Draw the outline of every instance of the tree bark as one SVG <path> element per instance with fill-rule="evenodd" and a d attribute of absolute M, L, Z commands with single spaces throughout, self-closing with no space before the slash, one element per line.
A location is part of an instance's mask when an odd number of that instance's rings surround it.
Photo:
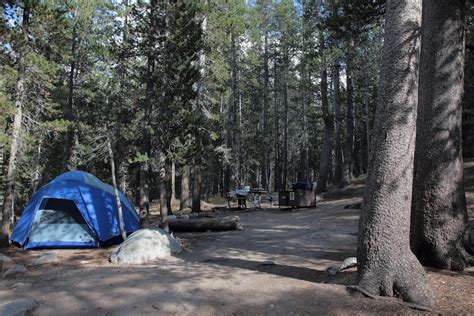
<path fill-rule="evenodd" d="M 176 178 L 175 163 L 173 160 L 171 167 L 171 198 L 169 198 L 173 201 L 176 200 L 175 192 L 176 190 L 176 183 L 175 185 Z"/>
<path fill-rule="evenodd" d="M 190 201 L 191 197 L 190 190 L 190 169 L 189 165 L 185 165 L 184 167 L 183 165 L 183 171 L 181 185 L 180 209 L 180 211 L 181 211 L 189 207 L 190 207 Z"/>
<path fill-rule="evenodd" d="M 77 28 L 74 24 L 72 32 L 71 55 L 71 61 L 69 69 L 68 86 L 68 101 L 66 109 L 66 119 L 71 123 L 73 127 L 72 131 L 68 130 L 66 137 L 66 164 L 68 170 L 72 170 L 76 169 L 77 165 L 77 149 L 76 145 L 78 142 L 78 135 L 77 124 L 74 112 L 74 80 L 76 72 L 76 50 L 78 42 L 77 41 Z"/>
<path fill-rule="evenodd" d="M 169 232 L 168 213 L 168 208 L 167 179 L 167 175 L 169 172 L 168 166 L 165 155 L 161 150 L 158 154 L 160 167 L 159 172 L 159 180 L 160 202 L 160 207 L 161 227 L 167 232 Z"/>
<path fill-rule="evenodd" d="M 192 208 L 193 212 L 200 212 L 201 210 L 201 193 L 202 179 L 202 175 L 201 166 L 196 162 L 194 162 L 193 171 L 193 185 L 192 204 Z"/>
<path fill-rule="evenodd" d="M 353 174 L 353 158 L 354 136 L 354 115 L 353 92 L 352 67 L 352 60 L 353 40 L 351 40 L 346 55 L 346 75 L 347 89 L 346 94 L 347 98 L 346 117 L 346 132 L 344 145 L 344 149 L 343 170 L 341 182 L 341 187 L 344 187 L 350 185 L 352 180 Z"/>
<path fill-rule="evenodd" d="M 139 214 L 141 226 L 143 228 L 149 227 L 149 168 L 147 162 L 143 162 L 140 166 L 139 181 Z"/>
<path fill-rule="evenodd" d="M 339 61 L 334 65 L 332 74 L 333 80 L 333 101 L 335 120 L 335 133 L 334 156 L 334 174 L 333 183 L 337 186 L 341 186 L 342 182 L 343 154 L 342 149 L 343 144 L 342 139 L 342 131 L 341 127 L 342 123 L 342 110 L 340 96 L 340 82 Z"/>
<path fill-rule="evenodd" d="M 361 215 L 359 227 L 357 260 L 358 266 L 357 288 L 370 294 L 388 296 L 398 295 L 408 302 L 429 307 L 434 304 L 433 293 L 427 282 L 425 272 L 410 248 L 410 211 L 412 196 L 413 171 L 416 129 L 416 114 L 418 94 L 418 65 L 420 45 L 421 0 L 388 0 L 387 5 L 385 34 L 374 131 L 372 142 L 371 165 L 364 197 L 364 209 Z"/>
<path fill-rule="evenodd" d="M 287 185 L 288 171 L 288 129 L 289 119 L 288 115 L 289 113 L 288 90 L 288 83 L 289 61 L 288 49 L 286 46 L 284 54 L 284 68 L 285 66 L 283 77 L 283 97 L 284 105 L 283 128 L 283 151 L 282 156 L 283 172 L 282 177 L 281 188 L 286 189 Z"/>
<path fill-rule="evenodd" d="M 14 197 L 17 171 L 17 157 L 21 139 L 21 129 L 23 117 L 23 108 L 27 93 L 25 86 L 25 71 L 26 69 L 24 60 L 26 53 L 29 37 L 28 39 L 28 34 L 30 7 L 26 2 L 23 9 L 22 30 L 23 44 L 24 46 L 20 48 L 18 59 L 17 78 L 15 89 L 15 109 L 12 127 L 12 132 L 10 146 L 10 152 L 6 177 L 5 197 L 4 199 L 2 213 L 2 226 L 0 238 L 0 246 L 7 246 L 11 232 L 11 219 L 13 215 L 13 207 L 15 196 Z"/>
<path fill-rule="evenodd" d="M 320 158 L 319 174 L 317 184 L 317 192 L 320 193 L 325 192 L 327 184 L 330 167 L 330 163 L 332 159 L 332 153 L 334 130 L 334 123 L 333 117 L 329 108 L 328 91 L 327 72 L 326 68 L 323 68 L 321 75 L 320 92 L 321 90 L 321 105 L 324 123 L 324 134 L 323 143 L 321 151 Z M 320 39 L 320 46 L 322 52 L 324 47 L 323 37 L 321 34 Z"/>
<path fill-rule="evenodd" d="M 278 92 L 280 87 L 279 88 L 279 83 L 280 79 L 278 75 L 277 67 L 278 69 L 276 58 L 274 64 L 274 92 L 273 90 L 274 96 L 274 152 L 275 150 L 274 157 L 274 190 L 277 191 L 281 189 L 280 166 L 280 154 L 279 150 L 280 142 L 280 129 L 279 122 L 280 118 L 279 103 L 279 96 Z"/>
<path fill-rule="evenodd" d="M 462 271 L 465 266 L 465 250 L 463 244 L 463 237 L 468 228 L 468 216 L 464 188 L 462 146 L 462 102 L 464 77 L 465 0 L 461 0 L 423 0 L 422 45 L 420 67 L 420 79 L 415 161 L 415 177 L 414 181 L 411 235 L 412 249 L 422 263 L 435 268 Z"/>
<path fill-rule="evenodd" d="M 264 68 L 263 77 L 264 75 L 263 82 L 264 80 L 263 89 L 262 118 L 262 136 L 265 141 L 267 139 L 268 129 L 268 118 L 267 111 L 269 79 L 268 51 L 268 34 L 269 33 L 265 32 L 264 41 L 264 47 L 263 70 Z M 268 150 L 266 144 L 261 147 L 261 183 L 262 187 L 268 190 Z"/>
<path fill-rule="evenodd" d="M 107 130 L 107 146 L 109 157 L 111 168 L 111 172 L 112 182 L 114 189 L 114 193 L 116 201 L 118 213 L 118 217 L 120 232 L 124 242 L 127 238 L 124 221 L 123 218 L 123 211 L 119 193 L 117 185 L 115 169 L 115 164 L 113 152 L 111 143 L 109 135 Z"/>

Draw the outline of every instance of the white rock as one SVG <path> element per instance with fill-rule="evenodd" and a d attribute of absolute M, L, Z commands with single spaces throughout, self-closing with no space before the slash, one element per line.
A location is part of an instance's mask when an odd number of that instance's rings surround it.
<path fill-rule="evenodd" d="M 4 277 L 10 275 L 22 273 L 26 272 L 26 268 L 22 265 L 20 265 L 18 264 L 6 270 L 3 274 Z"/>
<path fill-rule="evenodd" d="M 6 303 L 2 305 L 0 305 L 0 316 L 17 316 L 28 315 L 38 306 L 38 302 L 35 301 L 30 299 L 22 298 L 24 299 L 17 299 Z"/>
<path fill-rule="evenodd" d="M 9 263 L 13 262 L 13 260 L 7 256 L 2 254 L 0 254 L 0 264 L 1 262 L 5 263 Z"/>
<path fill-rule="evenodd" d="M 118 264 L 142 264 L 156 261 L 160 259 L 169 257 L 172 255 L 182 253 L 182 247 L 178 241 L 163 230 L 159 228 L 152 229 L 142 229 L 135 232 L 127 238 L 127 240 L 117 247 L 112 253 L 110 257 L 110 262 Z"/>
<path fill-rule="evenodd" d="M 355 257 L 348 257 L 342 262 L 339 268 L 339 272 L 340 271 L 357 266 L 357 258 Z"/>
<path fill-rule="evenodd" d="M 58 262 L 59 260 L 59 259 L 56 255 L 52 254 L 47 254 L 35 259 L 31 264 L 33 266 L 42 265 L 44 264 Z"/>

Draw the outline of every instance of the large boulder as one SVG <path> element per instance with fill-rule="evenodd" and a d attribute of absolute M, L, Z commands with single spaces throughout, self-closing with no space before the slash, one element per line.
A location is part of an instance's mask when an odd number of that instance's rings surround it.
<path fill-rule="evenodd" d="M 181 253 L 183 249 L 179 242 L 172 236 L 160 228 L 155 228 L 151 229 L 142 229 L 135 232 L 131 235 L 120 245 L 113 251 L 110 257 L 110 262 L 117 264 L 140 264 L 152 262 Z"/>

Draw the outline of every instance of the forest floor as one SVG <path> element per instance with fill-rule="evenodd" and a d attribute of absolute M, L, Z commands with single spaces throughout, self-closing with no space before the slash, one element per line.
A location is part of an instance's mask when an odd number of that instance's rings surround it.
<path fill-rule="evenodd" d="M 231 212 L 240 216 L 244 230 L 240 231 L 177 234 L 186 247 L 184 253 L 159 263 L 142 266 L 117 266 L 107 262 L 111 249 L 23 251 L 14 247 L 0 251 L 27 267 L 26 273 L 0 278 L 0 303 L 16 298 L 33 298 L 40 303 L 34 315 L 69 314 L 113 315 L 146 314 L 205 315 L 242 315 L 359 314 L 389 314 L 422 313 L 408 307 L 399 300 L 386 298 L 370 299 L 348 291 L 345 286 L 354 283 L 356 271 L 352 269 L 330 276 L 324 271 L 331 266 L 336 266 L 347 257 L 355 256 L 359 210 L 344 208 L 350 204 L 360 202 L 364 179 L 360 179 L 350 189 L 329 194 L 313 209 L 283 210 L 276 208 Z M 450 314 L 474 314 L 474 267 L 460 273 L 428 269 L 428 279 L 436 294 L 435 313 Z M 466 161 L 466 185 L 471 218 L 474 212 L 474 161 Z M 54 253 L 60 258 L 60 262 L 33 267 L 29 266 L 33 259 L 47 253 Z"/>

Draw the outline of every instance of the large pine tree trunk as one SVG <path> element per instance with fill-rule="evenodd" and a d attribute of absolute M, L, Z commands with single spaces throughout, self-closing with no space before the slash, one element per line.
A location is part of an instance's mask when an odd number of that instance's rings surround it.
<path fill-rule="evenodd" d="M 274 76 L 274 92 L 273 90 L 274 98 L 274 152 L 275 150 L 274 157 L 274 191 L 277 191 L 281 189 L 280 166 L 280 153 L 279 149 L 280 143 L 280 126 L 279 122 L 280 118 L 279 101 L 279 94 L 278 92 L 280 87 L 279 84 L 280 79 L 278 76 L 278 67 L 275 59 L 274 64 L 274 70 L 273 68 Z"/>
<path fill-rule="evenodd" d="M 264 40 L 264 47 L 263 70 L 264 68 L 263 76 L 264 76 L 262 109 L 262 138 L 267 141 L 268 127 L 268 117 L 267 113 L 269 78 L 268 52 L 268 35 L 269 34 L 265 33 Z M 268 148 L 266 144 L 261 146 L 261 186 L 267 190 L 268 190 L 268 152 Z"/>
<path fill-rule="evenodd" d="M 283 78 L 283 98 L 284 104 L 283 127 L 283 138 L 282 161 L 282 177 L 281 188 L 285 190 L 287 186 L 288 172 L 288 135 L 289 115 L 288 117 L 289 112 L 288 89 L 288 78 L 289 58 L 287 48 L 286 49 L 284 59 L 285 60 L 284 64 L 285 66 Z"/>
<path fill-rule="evenodd" d="M 463 237 L 468 227 L 468 217 L 463 182 L 463 168 L 461 127 L 464 59 L 465 0 L 425 0 L 423 4 L 423 13 L 422 46 L 420 66 L 420 80 L 416 143 L 415 178 L 413 191 L 412 238 L 412 249 L 423 264 L 442 269 L 463 270 L 465 265 Z"/>
<path fill-rule="evenodd" d="M 191 173 L 189 165 L 185 165 L 184 167 L 183 165 L 183 171 L 181 185 L 180 209 L 180 211 L 184 210 L 189 207 L 191 206 L 190 181 L 190 173 Z"/>
<path fill-rule="evenodd" d="M 145 228 L 149 227 L 149 168 L 147 162 L 143 162 L 140 166 L 139 179 L 139 215 L 140 219 L 141 227 Z"/>
<path fill-rule="evenodd" d="M 2 226 L 0 238 L 0 247 L 8 245 L 9 237 L 11 233 L 11 220 L 13 213 L 13 207 L 17 170 L 17 157 L 20 144 L 21 131 L 23 116 L 23 108 L 27 93 L 25 86 L 25 73 L 26 69 L 24 61 L 28 40 L 28 34 L 30 7 L 26 2 L 23 9 L 22 29 L 23 41 L 25 46 L 20 48 L 20 53 L 18 57 L 17 70 L 18 75 L 15 90 L 15 109 L 12 127 L 11 126 L 12 132 L 10 144 L 10 152 L 6 177 L 5 196 L 3 203 L 2 214 Z"/>
<path fill-rule="evenodd" d="M 161 228 L 168 232 L 169 231 L 168 214 L 168 197 L 167 176 L 170 172 L 166 158 L 165 154 L 161 150 L 158 154 L 160 167 L 159 172 L 159 180 L 160 202 L 160 206 Z"/>
<path fill-rule="evenodd" d="M 331 167 L 332 154 L 334 131 L 334 123 L 332 114 L 329 108 L 328 94 L 327 89 L 328 84 L 327 81 L 327 72 L 325 68 L 322 73 L 321 87 L 322 110 L 324 122 L 324 136 L 323 143 L 321 151 L 320 160 L 319 175 L 317 185 L 317 192 L 320 193 L 325 192 Z"/>
<path fill-rule="evenodd" d="M 200 212 L 201 210 L 201 195 L 202 177 L 202 173 L 201 166 L 196 162 L 194 162 L 193 171 L 193 185 L 192 204 L 192 208 L 193 212 Z"/>
<path fill-rule="evenodd" d="M 2 218 L 2 229 L 0 239 L 0 246 L 4 246 L 8 245 L 8 240 L 11 233 L 11 225 L 10 221 L 13 213 L 13 206 L 15 186 L 17 170 L 17 156 L 20 142 L 21 126 L 23 114 L 23 106 L 26 95 L 24 77 L 24 66 L 20 64 L 19 68 L 15 94 L 15 109 L 10 146 L 10 152 L 7 172 L 6 177 L 6 181 L 5 198 L 3 203 Z"/>
<path fill-rule="evenodd" d="M 343 154 L 343 152 L 342 127 L 341 129 L 342 121 L 342 106 L 340 98 L 340 80 L 339 63 L 337 62 L 333 69 L 333 101 L 335 120 L 335 132 L 334 155 L 334 175 L 333 182 L 336 186 L 340 186 L 342 182 Z"/>
<path fill-rule="evenodd" d="M 323 143 L 320 156 L 320 160 L 319 173 L 316 190 L 319 193 L 326 191 L 327 182 L 332 158 L 332 153 L 334 129 L 333 117 L 329 108 L 328 91 L 328 83 L 327 81 L 328 77 L 326 68 L 323 68 L 321 75 L 320 89 L 321 91 L 321 105 L 324 123 L 324 130 Z M 324 48 L 323 36 L 321 34 L 320 39 L 320 47 L 322 52 Z"/>
<path fill-rule="evenodd" d="M 76 169 L 78 161 L 77 156 L 78 131 L 75 113 L 74 104 L 75 82 L 74 80 L 76 72 L 77 65 L 76 64 L 76 51 L 78 42 L 77 37 L 76 25 L 74 25 L 72 33 L 71 54 L 71 61 L 69 66 L 68 87 L 68 102 L 66 108 L 65 115 L 67 120 L 72 123 L 73 129 L 68 131 L 66 137 L 66 164 L 68 170 L 72 170 Z"/>
<path fill-rule="evenodd" d="M 344 155 L 343 164 L 343 169 L 341 183 L 341 187 L 347 186 L 351 184 L 353 173 L 353 158 L 354 136 L 354 115 L 353 92 L 352 67 L 352 55 L 353 43 L 352 40 L 348 48 L 346 63 L 346 79 L 347 89 L 346 94 L 347 98 L 346 117 L 346 131 L 343 151 Z"/>
<path fill-rule="evenodd" d="M 434 302 L 433 294 L 426 280 L 426 273 L 411 250 L 409 241 L 410 213 L 412 194 L 413 172 L 416 126 L 416 114 L 418 95 L 418 65 L 420 44 L 421 8 L 421 0 L 389 0 L 387 4 L 385 38 L 382 59 L 375 127 L 372 141 L 371 164 L 364 199 L 364 209 L 361 215 L 358 238 L 358 288 L 373 295 L 393 296 L 398 294 L 406 301 L 424 306 L 432 306 Z"/>

